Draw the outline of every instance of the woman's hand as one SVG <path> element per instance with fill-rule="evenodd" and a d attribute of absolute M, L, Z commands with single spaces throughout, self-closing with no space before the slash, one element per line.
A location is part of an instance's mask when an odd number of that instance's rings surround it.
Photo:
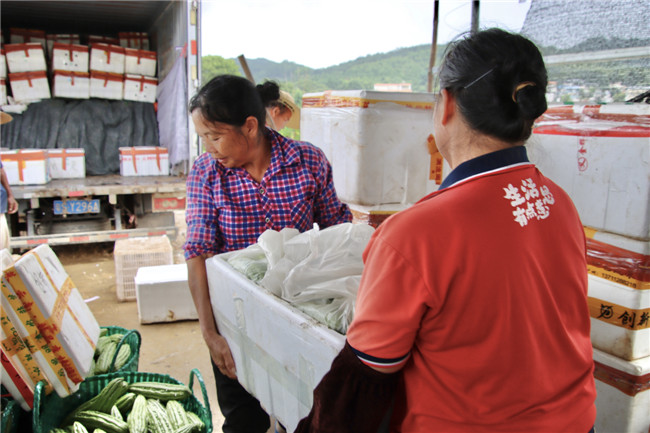
<path fill-rule="evenodd" d="M 227 342 L 224 337 L 218 334 L 213 334 L 205 339 L 213 361 L 219 369 L 221 373 L 232 379 L 236 379 L 236 368 L 233 357 Z"/>

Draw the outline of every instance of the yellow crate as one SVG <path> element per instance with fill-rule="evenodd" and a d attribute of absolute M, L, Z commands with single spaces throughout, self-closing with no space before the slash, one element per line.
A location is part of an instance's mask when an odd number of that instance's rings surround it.
<path fill-rule="evenodd" d="M 136 301 L 136 294 L 135 277 L 139 268 L 144 267 L 173 264 L 173 252 L 171 244 L 167 236 L 160 236 L 156 237 L 136 238 L 121 239 L 115 242 L 114 255 L 116 282 L 116 290 L 118 301 Z"/>

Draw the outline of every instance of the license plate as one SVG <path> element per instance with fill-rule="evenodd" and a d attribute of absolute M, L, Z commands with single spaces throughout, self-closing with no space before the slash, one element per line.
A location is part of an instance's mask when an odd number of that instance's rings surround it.
<path fill-rule="evenodd" d="M 68 200 L 64 201 L 58 200 L 54 200 L 54 215 L 71 214 L 100 213 L 100 199 L 93 199 L 91 200 Z"/>

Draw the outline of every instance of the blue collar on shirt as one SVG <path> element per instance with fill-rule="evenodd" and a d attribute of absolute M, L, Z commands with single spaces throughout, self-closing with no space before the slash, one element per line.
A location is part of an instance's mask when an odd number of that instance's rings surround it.
<path fill-rule="evenodd" d="M 466 161 L 457 166 L 444 180 L 440 186 L 439 190 L 446 188 L 460 181 L 475 175 L 510 165 L 529 162 L 525 146 L 519 145 L 486 154 Z"/>

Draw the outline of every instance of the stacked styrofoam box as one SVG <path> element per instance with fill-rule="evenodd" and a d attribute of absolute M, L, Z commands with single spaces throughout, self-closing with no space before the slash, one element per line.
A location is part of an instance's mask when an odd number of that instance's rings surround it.
<path fill-rule="evenodd" d="M 198 316 L 188 284 L 187 266 L 183 264 L 143 267 L 138 270 L 135 277 L 135 283 L 138 312 L 140 323 L 170 322 L 184 320 L 197 320 Z"/>
<path fill-rule="evenodd" d="M 9 39 L 11 44 L 37 43 L 41 44 L 42 48 L 45 49 L 46 47 L 46 38 L 45 31 L 36 29 L 10 28 L 10 37 Z"/>
<path fill-rule="evenodd" d="M 168 152 L 165 147 L 151 146 L 141 146 L 137 147 L 119 147 L 120 173 L 123 176 L 157 176 L 161 175 L 165 176 L 169 175 L 169 167 Z"/>
<path fill-rule="evenodd" d="M 645 373 L 632 380 L 637 391 L 648 388 L 650 357 L 650 236 L 650 183 L 647 176 L 650 171 L 650 108 L 645 104 L 628 105 L 614 104 L 605 106 L 574 106 L 552 107 L 537 121 L 534 133 L 527 145 L 531 159 L 543 173 L 567 191 L 576 205 L 587 234 L 588 290 L 592 342 L 596 356 L 603 358 L 609 367 L 601 367 L 610 377 L 623 376 L 645 364 Z M 603 393 L 599 390 L 596 430 L 600 432 L 647 432 L 650 425 L 649 391 L 636 393 L 610 401 L 611 389 Z M 597 375 L 597 386 L 603 387 L 602 378 Z"/>
<path fill-rule="evenodd" d="M 118 45 L 107 44 L 103 43 L 92 43 L 90 51 L 90 96 L 99 98 L 120 100 L 123 99 L 124 83 L 124 73 L 125 55 L 124 48 Z"/>
<path fill-rule="evenodd" d="M 114 45 L 120 45 L 120 41 L 117 37 L 100 35 L 88 35 L 87 37 L 87 41 L 89 45 L 95 44 L 96 43 L 100 43 Z"/>
<path fill-rule="evenodd" d="M 85 150 L 80 148 L 60 148 L 58 149 L 51 149 L 47 150 L 47 162 L 50 179 L 84 178 L 86 174 L 85 165 Z"/>
<path fill-rule="evenodd" d="M 47 68 L 43 46 L 43 44 L 36 42 L 29 43 L 9 44 L 5 45 L 5 53 L 9 74 L 9 83 L 11 87 L 13 97 L 17 101 L 27 101 L 44 99 L 48 99 L 51 97 L 47 74 Z"/>
<path fill-rule="evenodd" d="M 13 185 L 47 184 L 50 179 L 47 164 L 47 155 L 45 150 L 37 149 L 15 149 L 0 152 L 0 157 L 2 161 L 4 170 L 6 174 L 8 182 Z"/>
<path fill-rule="evenodd" d="M 80 99 L 88 99 L 90 95 L 89 52 L 88 46 L 75 44 L 65 44 L 58 42 L 54 42 L 52 48 L 53 91 L 54 97 L 60 97 Z"/>
<path fill-rule="evenodd" d="M 272 414 L 290 431 L 294 431 L 299 421 L 308 414 L 313 402 L 313 390 L 330 368 L 332 362 L 344 345 L 345 336 L 316 321 L 292 305 L 252 282 L 233 268 L 227 262 L 230 252 L 207 259 L 206 266 L 212 307 L 220 333 L 227 341 L 237 367 L 237 378 L 244 387 L 257 398 L 265 409 Z"/>
<path fill-rule="evenodd" d="M 125 70 L 124 93 L 124 99 L 129 100 L 154 103 L 156 99 L 158 81 L 155 77 L 156 73 L 156 52 L 131 48 L 125 48 Z"/>
<path fill-rule="evenodd" d="M 149 50 L 149 38 L 148 33 L 144 32 L 118 32 L 119 44 L 120 45 L 126 48 L 130 48 L 140 50 Z"/>
<path fill-rule="evenodd" d="M 114 257 L 117 287 L 117 299 L 120 301 L 131 301 L 136 300 L 136 296 L 135 277 L 139 268 L 164 265 L 171 265 L 173 262 L 173 256 L 171 244 L 167 236 L 158 236 L 154 237 L 122 239 L 115 242 L 114 253 Z"/>
<path fill-rule="evenodd" d="M 397 210 L 412 204 L 438 188 L 448 169 L 437 150 L 433 138 L 433 115 L 434 95 L 427 93 L 408 93 L 369 91 L 333 91 L 304 94 L 301 115 L 301 138 L 323 149 L 333 168 L 334 184 L 340 199 L 345 202 L 372 211 L 382 207 L 384 211 Z"/>
<path fill-rule="evenodd" d="M 53 56 L 53 49 L 55 43 L 59 43 L 67 45 L 81 45 L 80 34 L 46 34 L 47 52 L 51 60 Z"/>
<path fill-rule="evenodd" d="M 48 389 L 54 389 L 62 398 L 75 391 L 78 385 L 89 373 L 100 329 L 95 318 L 53 251 L 46 245 L 40 245 L 27 253 L 3 271 L 2 280 L 2 332 L 12 339 L 3 339 L 3 367 L 11 367 L 13 374 L 1 376 L 4 385 L 6 380 L 16 392 L 15 398 L 28 407 L 33 396 L 33 387 L 38 380 L 46 380 Z"/>

